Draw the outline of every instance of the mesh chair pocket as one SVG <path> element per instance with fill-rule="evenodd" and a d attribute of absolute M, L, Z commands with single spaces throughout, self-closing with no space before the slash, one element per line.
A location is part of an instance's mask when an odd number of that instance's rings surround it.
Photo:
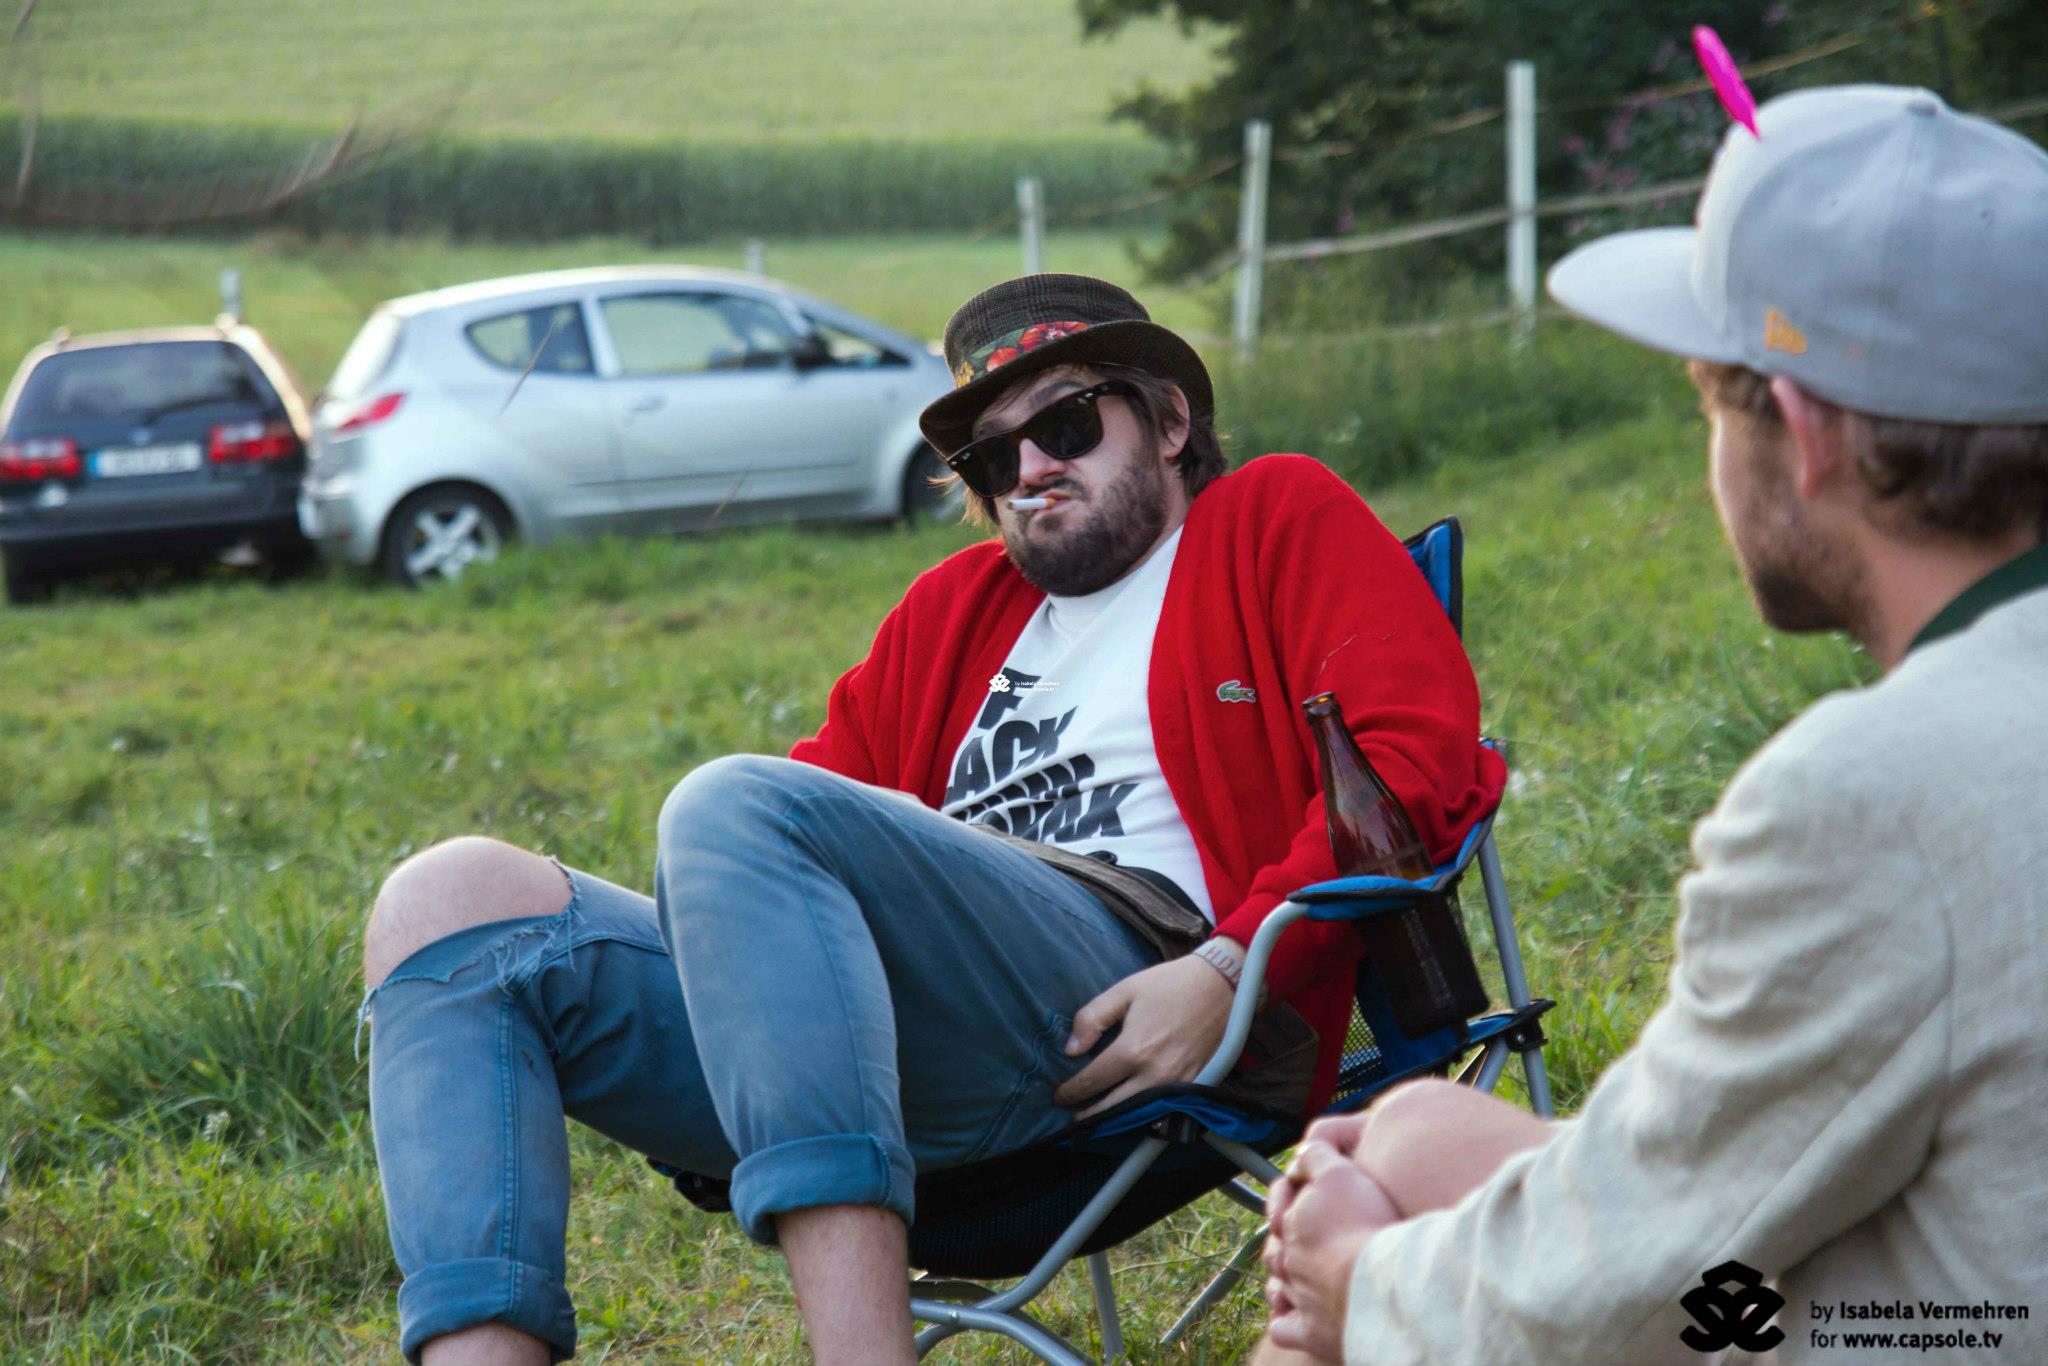
<path fill-rule="evenodd" d="M 1462 1023 L 1486 1010 L 1488 1001 L 1464 928 L 1454 891 L 1428 894 L 1404 909 L 1367 918 L 1357 926 L 1367 949 L 1367 960 L 1377 972 L 1400 1031 L 1412 1038 Z"/>

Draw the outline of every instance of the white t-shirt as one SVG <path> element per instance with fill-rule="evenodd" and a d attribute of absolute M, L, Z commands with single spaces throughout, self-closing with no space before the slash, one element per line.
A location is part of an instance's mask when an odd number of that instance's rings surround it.
<path fill-rule="evenodd" d="M 1079 852 L 1111 851 L 1120 865 L 1146 868 L 1170 878 L 1214 922 L 1195 844 L 1168 790 L 1154 747 L 1147 695 L 1150 658 L 1164 595 L 1181 534 L 1178 528 L 1142 566 L 1104 589 L 1083 596 L 1048 596 L 1026 625 L 990 687 L 986 702 L 954 757 L 941 812 L 970 822 L 989 824 L 1019 837 L 1070 847 Z"/>

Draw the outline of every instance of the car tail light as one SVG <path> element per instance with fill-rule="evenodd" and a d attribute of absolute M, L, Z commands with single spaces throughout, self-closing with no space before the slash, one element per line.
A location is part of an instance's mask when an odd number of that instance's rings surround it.
<path fill-rule="evenodd" d="M 351 434 L 383 422 L 393 416 L 398 410 L 405 396 L 403 392 L 390 392 L 368 401 L 338 423 L 333 430 L 336 435 Z"/>
<path fill-rule="evenodd" d="M 79 477 L 82 469 L 76 443 L 68 438 L 38 438 L 0 445 L 0 481 L 36 481 Z"/>
<path fill-rule="evenodd" d="M 301 445 L 291 425 L 284 421 L 247 421 L 213 426 L 210 434 L 208 456 L 215 463 L 261 462 L 288 458 L 301 452 Z"/>

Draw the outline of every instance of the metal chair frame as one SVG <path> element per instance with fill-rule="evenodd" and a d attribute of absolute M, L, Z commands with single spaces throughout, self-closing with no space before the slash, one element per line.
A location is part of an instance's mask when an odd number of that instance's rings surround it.
<path fill-rule="evenodd" d="M 1542 1056 L 1541 1014 L 1554 1003 L 1531 997 L 1492 829 L 1496 812 L 1471 829 L 1457 858 L 1422 883 L 1382 877 L 1340 879 L 1300 889 L 1267 916 L 1254 936 L 1222 1040 L 1194 1081 L 1214 1087 L 1235 1067 L 1249 1035 L 1268 964 L 1281 934 L 1303 918 L 1360 920 L 1405 909 L 1426 896 L 1448 892 L 1477 862 L 1510 1011 L 1472 1022 L 1470 1042 L 1461 1036 L 1448 1050 L 1420 1047 L 1374 1083 L 1324 1112 L 1355 1110 L 1396 1082 L 1451 1061 L 1476 1044 L 1479 1050 L 1457 1079 L 1485 1091 L 1493 1090 L 1513 1053 L 1519 1054 L 1533 1112 L 1547 1118 L 1555 1113 Z M 1185 1113 L 1156 1120 L 1094 1196 L 1023 1277 L 1002 1291 L 961 1280 L 922 1279 L 912 1282 L 912 1319 L 927 1325 L 915 1339 L 919 1359 L 956 1334 L 971 1331 L 995 1332 L 1017 1342 L 1050 1366 L 1096 1366 L 1088 1356 L 1025 1311 L 1174 1142 L 1201 1141 L 1268 1187 L 1282 1175 L 1264 1152 L 1206 1130 L 1199 1119 Z M 1462 635 L 1461 531 L 1455 519 L 1445 519 L 1407 541 L 1411 555 Z M 1268 1228 L 1262 1222 L 1161 1338 L 1161 1346 L 1176 1343 L 1251 1270 Z M 1085 1255 L 1107 1363 L 1124 1356 L 1124 1340 L 1106 1251 Z M 1218 1188 L 1225 1197 L 1262 1216 L 1264 1199 L 1239 1177 Z M 1372 1027 L 1381 1052 L 1416 1045 L 1376 1018 Z"/>

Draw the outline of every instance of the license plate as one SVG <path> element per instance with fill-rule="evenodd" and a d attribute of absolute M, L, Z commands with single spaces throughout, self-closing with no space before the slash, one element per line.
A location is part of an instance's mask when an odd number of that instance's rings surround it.
<path fill-rule="evenodd" d="M 188 472 L 200 468 L 202 452 L 197 442 L 185 442 L 123 448 L 106 448 L 94 453 L 91 464 L 93 476 L 103 478 Z"/>

